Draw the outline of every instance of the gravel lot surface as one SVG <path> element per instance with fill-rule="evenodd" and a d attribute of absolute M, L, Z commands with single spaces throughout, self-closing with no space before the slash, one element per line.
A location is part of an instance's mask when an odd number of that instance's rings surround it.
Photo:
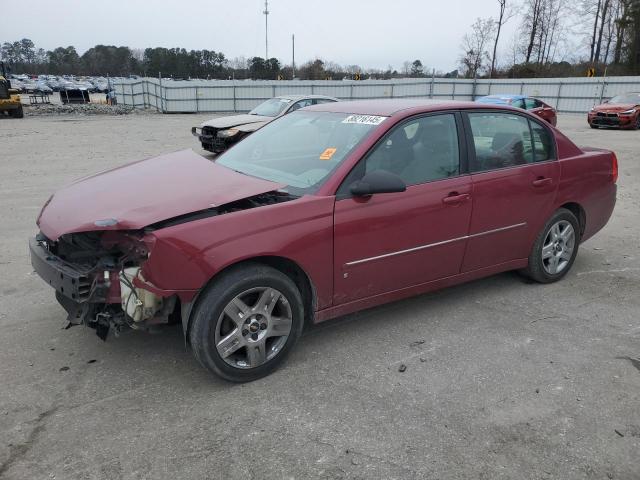
<path fill-rule="evenodd" d="M 0 123 L 0 437 L 0 478 L 15 479 L 337 479 L 640 479 L 640 131 L 589 130 L 584 116 L 560 116 L 559 127 L 577 143 L 614 149 L 620 161 L 619 200 L 609 226 L 582 246 L 573 270 L 562 282 L 551 285 L 530 284 L 512 272 L 352 315 L 308 330 L 285 365 L 270 377 L 245 385 L 230 385 L 208 374 L 190 357 L 178 326 L 166 327 L 153 335 L 134 331 L 104 343 L 88 327 L 65 328 L 65 314 L 54 300 L 53 292 L 31 271 L 26 240 L 36 233 L 35 217 L 53 190 L 79 177 L 145 157 L 188 147 L 202 153 L 189 129 L 211 115 L 130 115 L 122 116 L 1 118 Z"/>

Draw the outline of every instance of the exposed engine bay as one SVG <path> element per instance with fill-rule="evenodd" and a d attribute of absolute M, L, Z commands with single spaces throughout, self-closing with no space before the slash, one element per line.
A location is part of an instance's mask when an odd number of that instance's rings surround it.
<path fill-rule="evenodd" d="M 108 230 L 65 234 L 53 241 L 40 232 L 30 243 L 32 265 L 37 273 L 56 290 L 56 298 L 68 314 L 69 326 L 83 324 L 95 329 L 98 336 L 105 341 L 110 331 L 116 335 L 126 328 L 145 330 L 155 325 L 180 321 L 180 301 L 177 295 L 162 296 L 143 275 L 143 265 L 148 261 L 153 244 L 149 234 L 157 230 L 201 219 L 274 204 L 298 198 L 285 192 L 273 191 L 226 204 L 164 220 L 137 231 Z"/>
<path fill-rule="evenodd" d="M 31 245 L 32 263 L 37 273 L 56 289 L 56 298 L 67 312 L 69 325 L 84 324 L 95 329 L 100 338 L 105 339 L 111 329 L 117 334 L 124 328 L 145 329 L 154 324 L 167 323 L 176 306 L 176 297 L 163 298 L 144 288 L 145 282 L 141 272 L 141 266 L 148 257 L 148 249 L 139 233 L 108 231 L 102 232 L 76 233 L 64 235 L 56 241 L 52 241 L 40 233 Z"/>

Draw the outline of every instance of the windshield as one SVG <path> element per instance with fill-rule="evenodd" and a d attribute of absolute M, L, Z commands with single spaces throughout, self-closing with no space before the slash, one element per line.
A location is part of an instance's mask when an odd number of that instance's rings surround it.
<path fill-rule="evenodd" d="M 233 170 L 256 177 L 286 184 L 288 193 L 299 195 L 315 192 L 329 175 L 366 136 L 386 118 L 339 113 L 298 111 L 284 116 L 260 129 L 223 154 L 216 162 Z"/>
<path fill-rule="evenodd" d="M 616 96 L 610 99 L 608 103 L 617 104 L 640 104 L 640 93 L 630 93 Z"/>
<path fill-rule="evenodd" d="M 275 117 L 281 113 L 293 102 L 289 99 L 279 98 L 274 98 L 269 100 L 268 100 L 254 108 L 249 114 L 262 116 Z"/>

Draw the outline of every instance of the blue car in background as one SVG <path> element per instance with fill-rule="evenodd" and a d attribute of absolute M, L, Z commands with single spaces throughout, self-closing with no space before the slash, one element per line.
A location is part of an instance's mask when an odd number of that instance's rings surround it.
<path fill-rule="evenodd" d="M 543 119 L 555 127 L 557 123 L 557 113 L 555 109 L 540 100 L 522 95 L 504 94 L 506 95 L 491 95 L 478 98 L 476 102 L 480 103 L 500 105 L 508 105 L 526 110 L 527 110 Z"/>

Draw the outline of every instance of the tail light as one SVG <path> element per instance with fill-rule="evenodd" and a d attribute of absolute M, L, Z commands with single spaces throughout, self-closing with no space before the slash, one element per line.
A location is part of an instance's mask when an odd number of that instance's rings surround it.
<path fill-rule="evenodd" d="M 612 182 L 616 184 L 618 177 L 618 162 L 616 154 L 612 151 Z"/>

